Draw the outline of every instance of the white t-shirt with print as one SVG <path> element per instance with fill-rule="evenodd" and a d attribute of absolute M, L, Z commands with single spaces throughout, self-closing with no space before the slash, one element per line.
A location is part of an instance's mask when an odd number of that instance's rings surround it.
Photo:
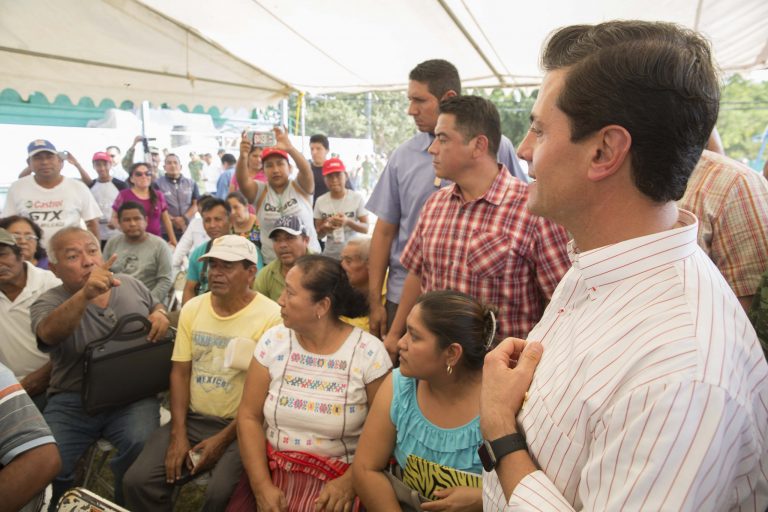
<path fill-rule="evenodd" d="M 324 194 L 317 198 L 314 208 L 314 218 L 321 220 L 339 213 L 343 213 L 347 217 L 353 220 L 358 220 L 360 217 L 368 215 L 368 211 L 365 209 L 363 196 L 358 191 L 346 190 L 345 196 L 340 199 L 336 199 L 332 198 L 330 192 Z M 341 258 L 341 252 L 347 241 L 360 235 L 361 234 L 346 226 L 341 229 L 341 233 L 332 232 L 326 235 L 325 250 L 324 248 L 323 255 L 339 259 Z"/>
<path fill-rule="evenodd" d="M 44 234 L 43 242 L 44 248 L 52 236 L 59 230 L 68 226 L 84 226 L 83 222 L 101 217 L 102 213 L 95 199 L 88 189 L 82 182 L 64 177 L 60 184 L 51 189 L 42 187 L 36 183 L 33 176 L 28 176 L 18 180 L 12 184 L 9 190 L 2 216 L 21 215 L 29 218 L 37 223 L 42 229 Z"/>
<path fill-rule="evenodd" d="M 100 208 L 101 214 L 99 221 L 99 231 L 101 240 L 108 240 L 121 232 L 116 229 L 112 229 L 107 226 L 110 220 L 113 212 L 112 206 L 119 193 L 119 191 L 112 181 L 105 182 L 95 181 L 91 187 L 90 190 Z"/>
<path fill-rule="evenodd" d="M 271 381 L 264 407 L 267 439 L 275 449 L 285 451 L 302 451 L 351 463 L 368 411 L 366 385 L 385 375 L 392 365 L 383 343 L 377 338 L 355 327 L 342 345 L 334 354 L 320 355 L 307 352 L 298 341 L 295 332 L 280 324 L 266 332 L 254 351 L 254 358 L 269 370 Z"/>

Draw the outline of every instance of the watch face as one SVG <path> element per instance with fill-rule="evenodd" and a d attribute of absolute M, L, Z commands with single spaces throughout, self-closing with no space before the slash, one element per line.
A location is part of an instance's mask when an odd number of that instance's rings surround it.
<path fill-rule="evenodd" d="M 478 454 L 482 464 L 485 471 L 489 472 L 494 470 L 496 465 L 496 459 L 490 444 L 487 440 L 483 440 L 483 442 L 480 446 L 478 450 Z"/>

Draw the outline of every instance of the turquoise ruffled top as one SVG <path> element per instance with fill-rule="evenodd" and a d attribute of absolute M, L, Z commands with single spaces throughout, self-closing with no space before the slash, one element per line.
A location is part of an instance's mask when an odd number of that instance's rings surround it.
<path fill-rule="evenodd" d="M 398 369 L 394 369 L 392 373 L 393 391 L 390 413 L 391 419 L 396 429 L 396 443 L 394 454 L 400 466 L 404 468 L 408 456 L 412 454 L 441 465 L 472 473 L 482 474 L 482 467 L 477 450 L 482 441 L 478 416 L 468 423 L 456 428 L 446 429 L 436 426 L 424 417 L 417 403 L 416 392 L 417 380 L 412 378 L 403 377 Z"/>

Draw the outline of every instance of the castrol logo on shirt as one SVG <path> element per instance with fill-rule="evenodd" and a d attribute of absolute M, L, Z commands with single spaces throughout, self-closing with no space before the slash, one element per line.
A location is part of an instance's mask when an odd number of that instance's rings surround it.
<path fill-rule="evenodd" d="M 29 200 L 25 202 L 25 206 L 28 210 L 28 215 L 30 219 L 40 224 L 51 227 L 60 226 L 64 226 L 64 220 L 62 217 L 64 210 L 64 200 L 50 200 L 46 201 L 36 200 Z"/>
<path fill-rule="evenodd" d="M 63 208 L 64 204 L 64 200 L 56 200 L 42 201 L 36 200 L 34 201 L 30 200 L 25 203 L 26 208 L 46 209 Z"/>

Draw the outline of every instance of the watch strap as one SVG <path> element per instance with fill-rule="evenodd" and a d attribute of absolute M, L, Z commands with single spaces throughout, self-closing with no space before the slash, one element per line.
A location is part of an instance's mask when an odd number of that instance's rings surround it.
<path fill-rule="evenodd" d="M 519 433 L 513 433 L 491 441 L 484 440 L 478 451 L 482 463 L 485 470 L 490 472 L 496 467 L 501 459 L 505 456 L 516 451 L 527 449 L 527 444 L 524 436 Z"/>

